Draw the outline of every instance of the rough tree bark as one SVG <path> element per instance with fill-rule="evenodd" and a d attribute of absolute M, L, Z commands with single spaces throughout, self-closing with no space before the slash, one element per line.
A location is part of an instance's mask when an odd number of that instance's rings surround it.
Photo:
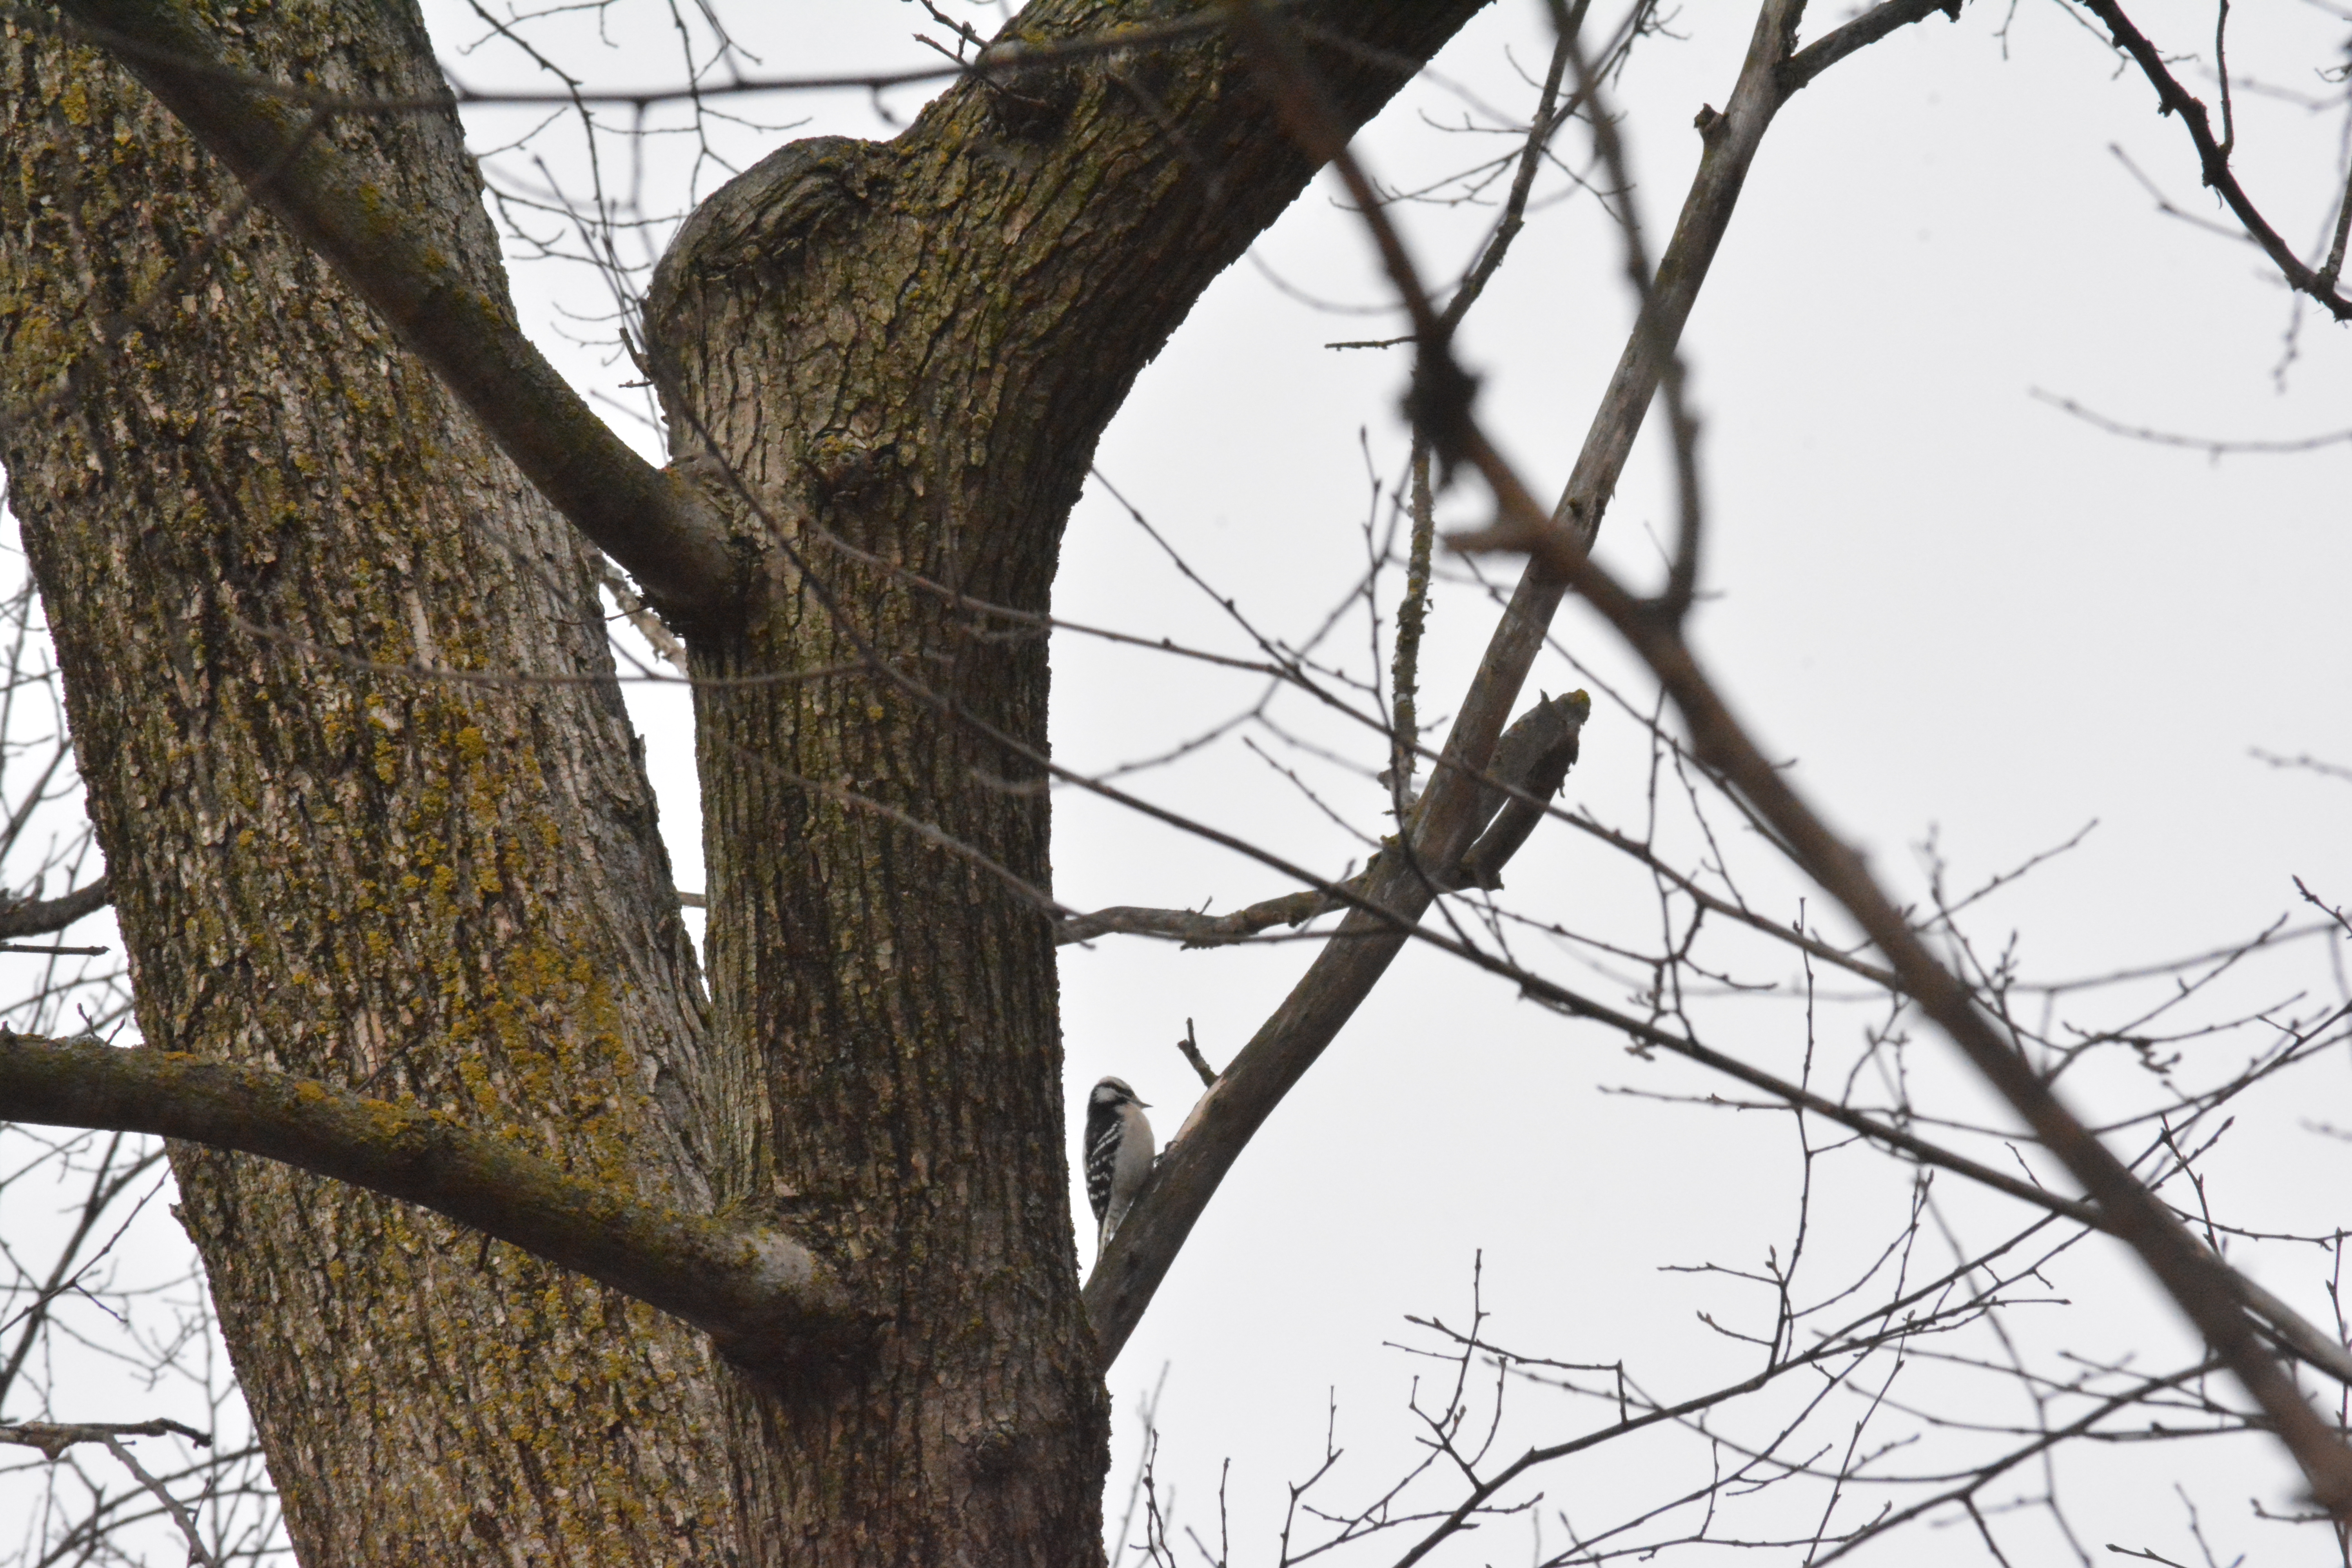
<path fill-rule="evenodd" d="M 152 1046 L 273 1067 L 463 1113 L 593 1178 L 667 1202 L 776 1219 L 849 1281 L 870 1326 L 858 1352 L 777 1380 L 740 1373 L 674 1321 L 427 1215 L 254 1159 L 175 1147 L 185 1205 L 305 1563 L 1080 1563 L 1097 1560 L 1108 1407 L 1080 1298 L 1067 1194 L 1053 934 L 1039 907 L 918 820 L 1040 888 L 1049 886 L 1045 646 L 961 613 L 908 574 L 1025 611 L 1045 608 L 1061 531 L 1097 437 L 1134 378 L 1204 288 L 1312 175 L 1220 32 L 954 89 L 890 144 L 823 141 L 783 149 L 704 205 L 656 278 L 645 328 L 684 465 L 734 530 L 743 610 L 693 627 L 710 913 L 707 1009 L 628 724 L 609 685 L 436 680 L 394 666 L 566 676 L 609 672 L 590 558 L 565 523 L 328 268 L 262 213 L 178 277 L 241 192 L 150 97 L 99 55 L 12 22 L 0 58 L 0 447 L 59 648 L 74 730 Z M 191 11 L 244 68 L 349 93 L 415 97 L 438 86 L 420 22 L 408 6 L 318 0 Z M 453 115 L 337 117 L 323 131 L 499 302 L 507 288 Z M 1339 0 L 1297 7 L 1349 121 L 1368 118 L 1479 0 Z M 1197 7 L 1047 0 L 1013 25 L 1034 44 Z"/>
<path fill-rule="evenodd" d="M 10 415 L 5 457 L 65 675 L 71 721 L 151 1045 L 277 1066 L 467 1112 L 589 1174 L 707 1203 L 714 1131 L 739 1094 L 719 1084 L 701 996 L 627 720 L 610 687 L 460 685 L 370 672 L 366 660 L 579 675 L 609 668 L 585 556 L 570 533 L 330 273 L 273 224 L 251 218 L 113 353 L 98 334 L 152 291 L 241 194 L 142 90 L 100 58 L 17 25 L 7 40 L 0 353 Z M 732 1542 L 725 1457 L 706 1348 L 667 1319 L 416 1212 L 264 1162 L 175 1146 L 182 1205 L 308 1562 L 650 1561 Z M 497 247 L 447 116 L 343 120 L 328 133 L 447 213 L 444 242 L 503 297 Z M 417 92 L 422 37 L 405 18 L 371 37 L 321 7 L 257 14 L 255 67 L 363 92 Z M 84 371 L 75 395 L 41 402 L 68 363 Z"/>

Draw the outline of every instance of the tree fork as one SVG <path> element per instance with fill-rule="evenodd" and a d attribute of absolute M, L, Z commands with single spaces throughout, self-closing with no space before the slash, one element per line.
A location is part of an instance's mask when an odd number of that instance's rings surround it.
<path fill-rule="evenodd" d="M 914 1561 L 954 1544 L 976 1560 L 1097 1560 L 1108 1428 L 1099 1358 L 1081 1305 L 1070 1222 L 1052 924 L 1035 902 L 906 829 L 921 820 L 1040 889 L 1051 887 L 1046 797 L 1001 784 L 1037 777 L 1046 743 L 1045 642 L 979 637 L 963 596 L 1024 613 L 1046 609 L 1059 537 L 1100 433 L 1133 380 L 1206 287 L 1302 190 L 1317 163 L 1290 142 L 1218 31 L 1179 41 L 960 83 L 888 144 L 825 138 L 784 148 L 715 195 L 690 218 L 657 272 L 645 314 L 648 360 L 670 416 L 672 450 L 698 454 L 764 558 L 741 629 L 690 636 L 703 779 L 716 1026 L 764 1065 L 770 1107 L 756 1163 L 730 1181 L 825 1256 L 903 1258 L 874 1384 L 798 1445 L 764 1402 L 736 1401 L 738 1447 L 779 1516 L 772 1554 L 844 1563 L 888 1554 L 819 1539 L 814 1500 L 896 1527 L 893 1549 Z M 1457 3 L 1301 6 L 1355 47 L 1318 52 L 1354 121 L 1367 118 L 1476 6 Z M 1045 49 L 1104 31 L 1145 8 L 1057 2 L 1029 7 L 1012 31 Z M 864 674 L 761 686 L 726 678 L 847 668 Z M 880 811 L 799 781 L 844 782 Z"/>
<path fill-rule="evenodd" d="M 348 472 L 363 414 L 309 390 L 315 365 L 355 389 L 414 371 L 275 228 L 244 237 L 221 270 L 276 269 L 200 332 L 127 368 L 99 364 L 83 403 L 10 446 L 45 590 L 56 606 L 69 698 L 152 1042 L 227 1060 L 267 1060 L 509 1119 L 594 1175 L 803 1237 L 822 1269 L 874 1259 L 892 1283 L 871 1369 L 812 1400 L 709 1368 L 635 1319 L 616 1386 L 650 1375 L 675 1411 L 606 1430 L 673 1449 L 664 1476 L 599 1470 L 597 1445 L 525 1451 L 560 1420 L 530 1402 L 595 1397 L 532 1357 L 512 1369 L 517 1420 L 493 1419 L 446 1358 L 594 1319 L 590 1297 L 534 1285 L 530 1310 L 471 1298 L 457 1239 L 226 1156 L 182 1152 L 194 1222 L 232 1302 L 232 1329 L 307 1560 L 378 1561 L 488 1551 L 572 1562 L 730 1555 L 752 1562 L 1097 1561 L 1108 1415 L 1068 1227 L 1051 931 L 1036 908 L 853 803 L 859 792 L 1049 884 L 1044 800 L 1000 788 L 1045 741 L 1043 643 L 999 650 L 827 542 L 835 537 L 1000 604 L 1043 608 L 1061 530 L 1103 425 L 1189 306 L 1314 174 L 1213 29 L 965 81 L 891 143 L 807 142 L 769 159 L 696 214 L 656 279 L 646 338 L 680 453 L 748 577 L 744 614 L 689 622 L 694 669 L 714 676 L 847 666 L 827 680 L 698 690 L 716 989 L 707 1030 L 642 784 L 608 691 L 462 691 L 382 668 L 598 668 L 592 563 L 470 433 L 409 410 L 373 436 L 402 466 L 281 511 L 247 464 L 310 434 L 213 430 L 210 389 L 264 371 L 299 389 L 237 418 L 331 426 L 298 474 Z M 152 58 L 145 68 L 267 205 L 283 165 L 286 219 L 376 301 L 378 282 L 333 224 L 354 177 L 395 194 L 484 300 L 505 292 L 449 115 L 324 124 L 332 159 L 270 141 L 259 156 Z M 287 1315 L 260 1304 L 291 1287 L 320 1322 L 357 1305 L 335 1267 L 398 1268 L 423 1271 L 360 1298 L 392 1332 L 338 1331 L 338 1367 L 415 1366 L 399 1405 L 421 1434 L 467 1410 L 440 1465 L 393 1458 L 316 1379 L 252 1375 Z M 320 72 L 355 98 L 427 100 L 438 88 L 415 14 L 373 6 L 262 29 L 261 69 Z M 1339 112 L 1360 124 L 1478 5 L 1301 5 Z M 577 490 L 499 421 L 502 369 L 471 370 L 433 342 L 412 236 L 395 236 L 386 314 L 575 520 L 646 577 L 662 561 L 583 515 Z M 1059 0 L 1015 22 L 1024 46 L 1100 34 L 1150 6 Z M 142 259 L 98 307 L 126 308 L 184 230 L 151 238 L 118 203 L 105 254 Z M 83 148 L 55 65 L 16 110 L 43 132 L 9 158 Z M 457 1495 L 333 1518 L 370 1463 Z M 85 242 L 72 234 L 0 260 L 63 298 Z M 185 492 L 142 554 L 86 526 Z M 274 342 L 270 301 L 296 299 L 336 313 L 316 341 Z M 206 1170 L 276 1194 L 259 1207 L 207 1202 Z M 513 1028 L 523 1016 L 572 1020 L 552 1059 Z M 379 1215 L 368 1249 L 315 1225 L 345 1211 Z M 170 190 L 178 140 L 151 126 L 151 184 Z M 153 780 L 184 775 L 188 735 L 206 787 L 159 799 Z M 499 502 L 408 508 L 437 481 Z M 126 557 L 143 572 L 128 599 L 92 569 Z M 131 669 L 122 646 L 173 650 L 163 668 Z M 196 210 L 230 205 L 204 172 Z M 468 1510 L 476 1492 L 538 1505 Z M 20 393 L 47 361 L 8 367 Z"/>

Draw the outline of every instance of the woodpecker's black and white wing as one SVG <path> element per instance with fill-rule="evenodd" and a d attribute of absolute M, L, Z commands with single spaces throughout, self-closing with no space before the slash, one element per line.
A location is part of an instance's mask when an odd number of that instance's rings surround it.
<path fill-rule="evenodd" d="M 1098 1254 L 1131 1205 L 1151 1168 L 1155 1153 L 1154 1138 L 1140 1100 L 1124 1081 L 1108 1077 L 1096 1086 L 1089 1097 L 1085 1135 L 1085 1163 L 1088 1202 L 1098 1222 Z"/>
<path fill-rule="evenodd" d="M 1085 1171 L 1087 1194 L 1092 1212 L 1099 1224 L 1106 1215 L 1122 1131 L 1118 1102 L 1105 1103 L 1098 1089 L 1089 1101 L 1085 1135 Z"/>

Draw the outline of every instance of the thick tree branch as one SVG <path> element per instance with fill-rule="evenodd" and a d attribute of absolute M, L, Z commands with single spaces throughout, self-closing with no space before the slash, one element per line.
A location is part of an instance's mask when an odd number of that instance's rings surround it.
<path fill-rule="evenodd" d="M 688 620 L 725 611 L 736 571 L 725 532 L 697 489 L 637 457 L 588 406 L 523 333 L 502 286 L 490 288 L 445 245 L 436 243 L 426 219 L 322 136 L 309 133 L 313 113 L 285 99 L 256 89 L 224 68 L 209 35 L 168 0 L 58 0 L 63 13 L 96 38 L 131 41 L 110 50 L 252 194 L 335 270 L 437 374 L 530 481 L 589 539 L 629 570 L 661 606 Z"/>
<path fill-rule="evenodd" d="M 37 900 L 0 907 L 0 942 L 58 931 L 109 905 L 111 896 L 110 882 L 104 876 L 90 884 L 54 900 Z"/>
<path fill-rule="evenodd" d="M 730 1359 L 763 1372 L 784 1373 L 814 1348 L 845 1341 L 856 1319 L 846 1293 L 826 1267 L 798 1243 L 766 1226 L 661 1207 L 607 1186 L 581 1180 L 508 1138 L 468 1127 L 445 1113 L 365 1098 L 314 1080 L 172 1052 L 0 1034 L 0 1120 L 152 1133 L 262 1156 L 426 1207 L 660 1309 L 708 1331 Z"/>
<path fill-rule="evenodd" d="M 1292 992 L 1195 1109 L 1185 1133 L 1168 1150 L 1087 1284 L 1087 1300 L 1108 1365 L 1115 1360 L 1222 1179 L 1265 1119 L 1328 1045 L 1384 973 L 1438 890 L 1422 868 L 1459 864 L 1482 827 L 1482 778 L 1568 584 L 1538 561 L 1523 575 L 1451 729 L 1444 754 L 1414 816 L 1412 857 L 1399 857 L 1365 891 L 1369 908 L 1351 910 Z M 1711 132 L 1671 243 L 1586 438 L 1559 510 L 1589 541 L 1616 482 L 1728 222 L 1765 130 L 1787 94 L 1777 79 L 1801 6 L 1796 0 L 1770 0 L 1760 17 L 1728 108 Z M 1329 119 L 1291 89 L 1299 81 L 1297 57 L 1262 17 L 1235 9 L 1301 142 L 1326 161 L 1345 152 Z M 1425 357 L 1446 353 L 1429 300 L 1415 288 L 1407 294 Z M 1359 205 L 1375 214 L 1378 201 L 1366 195 Z"/>

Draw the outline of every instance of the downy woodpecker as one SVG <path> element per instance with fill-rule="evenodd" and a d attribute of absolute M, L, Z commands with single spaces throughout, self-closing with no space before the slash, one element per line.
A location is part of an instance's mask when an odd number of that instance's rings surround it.
<path fill-rule="evenodd" d="M 1126 1214 L 1152 1167 L 1155 1152 L 1153 1134 L 1140 1100 L 1122 1079 L 1106 1077 L 1091 1090 L 1085 1131 L 1085 1164 L 1088 1199 L 1098 1222 L 1097 1258 Z"/>

